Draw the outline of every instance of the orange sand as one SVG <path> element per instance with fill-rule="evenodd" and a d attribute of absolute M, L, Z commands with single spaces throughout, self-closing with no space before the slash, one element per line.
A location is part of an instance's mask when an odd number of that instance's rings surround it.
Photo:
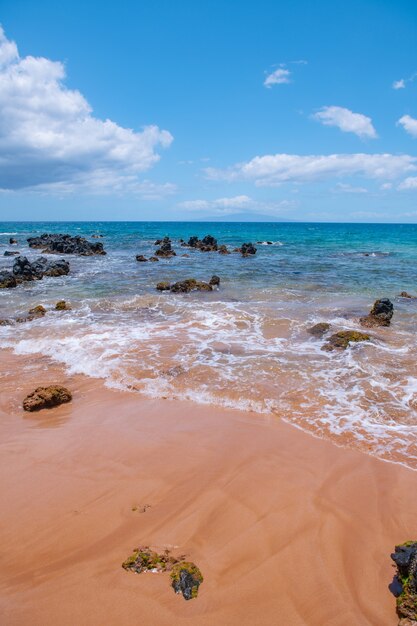
<path fill-rule="evenodd" d="M 104 626 L 169 625 L 328 626 L 396 625 L 395 601 L 388 588 L 394 572 L 388 555 L 396 543 L 417 537 L 417 473 L 314 438 L 272 418 L 180 402 L 144 400 L 135 393 L 114 392 L 85 377 L 70 377 L 44 359 L 16 357 L 1 351 L 0 439 L 1 511 L 0 610 L 2 626 Z M 200 567 L 205 578 L 198 598 L 187 603 L 170 588 L 168 575 L 125 573 L 120 564 L 137 545 L 149 545 L 157 549 L 174 546 Z M 75 392 L 72 404 L 37 414 L 24 414 L 20 407 L 21 399 L 39 383 L 62 382 Z M 149 504 L 146 513 L 131 509 Z"/>

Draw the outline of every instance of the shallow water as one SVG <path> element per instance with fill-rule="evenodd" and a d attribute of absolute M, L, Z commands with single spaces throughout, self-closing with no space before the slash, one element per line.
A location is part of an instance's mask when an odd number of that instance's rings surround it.
<path fill-rule="evenodd" d="M 41 251 L 28 249 L 26 237 L 44 232 L 65 232 L 87 236 L 101 232 L 107 255 L 102 257 L 67 257 L 71 265 L 71 275 L 24 284 L 13 290 L 0 290 L 0 319 L 20 315 L 36 304 L 52 307 L 59 298 L 72 302 L 72 312 L 49 311 L 45 317 L 29 323 L 0 328 L 0 344 L 20 354 L 42 353 L 66 365 L 68 371 L 106 379 L 108 385 L 138 390 L 150 396 L 182 398 L 274 414 L 315 433 L 369 451 L 381 457 L 417 467 L 417 380 L 415 364 L 417 301 L 395 297 L 403 290 L 417 294 L 417 225 L 365 225 L 266 223 L 92 223 L 0 223 L 0 268 L 11 267 L 14 259 L 2 256 L 10 236 L 18 238 L 20 252 L 34 259 Z M 319 321 L 329 321 L 334 329 L 359 329 L 358 317 L 368 311 L 375 298 L 388 297 L 394 301 L 395 313 L 391 327 L 371 330 L 372 342 L 356 345 L 341 353 L 322 352 L 322 341 L 309 336 L 306 328 Z M 257 245 L 257 256 L 243 259 L 238 253 L 227 256 L 181 248 L 178 239 L 211 234 L 231 248 L 246 241 L 273 241 L 272 245 Z M 171 294 L 157 292 L 154 285 L 161 280 L 174 281 L 189 277 L 207 280 L 215 273 L 221 277 L 220 289 L 211 293 Z M 155 239 L 170 235 L 178 256 L 155 263 L 137 263 L 135 254 L 152 255 Z"/>

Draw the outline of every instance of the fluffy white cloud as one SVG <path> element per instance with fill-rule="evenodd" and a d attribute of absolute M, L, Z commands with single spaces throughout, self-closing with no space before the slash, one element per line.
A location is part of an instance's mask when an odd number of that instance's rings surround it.
<path fill-rule="evenodd" d="M 407 177 L 406 179 L 399 184 L 398 189 L 401 190 L 416 190 L 417 188 L 417 177 Z"/>
<path fill-rule="evenodd" d="M 344 132 L 350 132 L 355 134 L 361 138 L 377 138 L 377 134 L 373 126 L 371 118 L 359 113 L 354 113 L 346 108 L 335 106 L 326 106 L 312 116 L 315 119 L 325 125 L 337 127 Z"/>
<path fill-rule="evenodd" d="M 403 79 L 399 79 L 401 80 L 394 81 L 392 85 L 392 88 L 395 90 L 401 89 L 405 88 L 405 80 Z"/>
<path fill-rule="evenodd" d="M 380 179 L 391 180 L 417 170 L 417 157 L 408 155 L 374 154 L 356 153 L 358 154 L 306 155 L 276 154 L 272 155 L 258 156 L 247 162 L 239 163 L 226 169 L 205 168 L 206 177 L 212 180 L 223 180 L 227 181 L 246 180 L 252 181 L 258 186 L 273 186 L 286 182 L 306 182 L 336 178 L 351 177 L 357 175 L 372 179 Z"/>
<path fill-rule="evenodd" d="M 254 213 L 261 212 L 267 214 L 274 214 L 278 212 L 294 206 L 294 201 L 289 201 L 285 200 L 271 203 L 258 201 L 253 199 L 246 195 L 239 195 L 231 197 L 225 197 L 212 200 L 205 200 L 201 199 L 185 201 L 179 204 L 178 206 L 188 211 L 208 211 L 215 215 L 231 215 L 249 210 Z"/>
<path fill-rule="evenodd" d="M 414 137 L 417 137 L 417 119 L 413 118 L 409 115 L 404 115 L 398 120 L 397 124 L 401 125 L 407 133 Z"/>
<path fill-rule="evenodd" d="M 141 193 L 142 184 L 137 175 L 153 166 L 160 158 L 156 149 L 169 147 L 173 139 L 170 133 L 155 126 L 147 126 L 139 132 L 118 125 L 109 119 L 101 120 L 93 116 L 91 107 L 79 91 L 69 89 L 64 85 L 65 71 L 63 64 L 44 58 L 20 57 L 15 43 L 8 40 L 0 26 L 0 189 L 54 189 L 68 191 L 79 186 L 85 190 L 90 187 L 97 192 L 101 187 L 108 192 L 114 182 L 119 191 L 124 187 Z"/>
<path fill-rule="evenodd" d="M 268 74 L 263 83 L 265 87 L 269 88 L 276 84 L 283 84 L 291 82 L 290 78 L 291 72 L 287 69 L 281 67 L 272 72 L 273 73 Z"/>

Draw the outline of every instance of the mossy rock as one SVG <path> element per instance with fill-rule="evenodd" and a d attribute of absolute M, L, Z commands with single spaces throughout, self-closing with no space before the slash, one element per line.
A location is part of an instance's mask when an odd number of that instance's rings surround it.
<path fill-rule="evenodd" d="M 46 313 L 47 312 L 45 308 L 41 305 L 38 305 L 29 310 L 29 315 L 35 317 L 43 317 Z"/>
<path fill-rule="evenodd" d="M 408 541 L 395 547 L 395 551 L 391 556 L 397 567 L 397 579 L 401 585 L 401 592 L 397 598 L 397 614 L 401 619 L 400 624 L 407 624 L 407 619 L 409 624 L 417 623 L 417 542 Z"/>
<path fill-rule="evenodd" d="M 23 409 L 30 412 L 37 411 L 42 409 L 55 407 L 64 403 L 69 403 L 72 399 L 72 394 L 67 388 L 60 386 L 53 385 L 46 387 L 39 387 L 25 398 L 23 402 Z"/>
<path fill-rule="evenodd" d="M 161 554 L 158 553 L 152 550 L 148 547 L 141 547 L 134 550 L 133 554 L 126 559 L 122 564 L 122 567 L 127 570 L 130 570 L 136 573 L 141 573 L 145 571 L 150 571 L 159 572 L 170 571 L 177 561 L 175 557 L 171 556 L 168 550 Z"/>
<path fill-rule="evenodd" d="M 307 329 L 307 332 L 312 335 L 319 338 L 323 336 L 326 332 L 328 332 L 330 328 L 330 324 L 329 323 L 321 322 L 322 323 L 318 323 L 311 327 Z"/>
<path fill-rule="evenodd" d="M 64 300 L 61 300 L 57 302 L 55 306 L 55 310 L 61 311 L 64 310 L 71 310 L 71 306 Z"/>
<path fill-rule="evenodd" d="M 169 282 L 163 281 L 157 283 L 156 288 L 158 291 L 169 291 L 171 286 Z"/>
<path fill-rule="evenodd" d="M 185 600 L 193 599 L 197 597 L 200 584 L 203 582 L 203 577 L 200 570 L 194 563 L 182 561 L 177 563 L 172 569 L 170 576 L 171 576 L 171 584 L 176 594 L 182 593 Z"/>
<path fill-rule="evenodd" d="M 340 350 L 344 350 L 352 343 L 356 343 L 370 340 L 370 336 L 366 334 L 359 331 L 340 331 L 330 336 L 327 342 L 323 345 L 322 350 L 327 351 Z"/>

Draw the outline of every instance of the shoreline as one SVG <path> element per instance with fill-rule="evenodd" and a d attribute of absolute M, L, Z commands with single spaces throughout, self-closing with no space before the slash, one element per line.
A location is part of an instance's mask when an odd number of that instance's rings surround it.
<path fill-rule="evenodd" d="M 4 390 L 0 399 L 2 496 L 5 503 L 1 527 L 3 551 L 0 568 L 0 606 L 6 626 L 64 624 L 127 626 L 144 621 L 161 626 L 172 623 L 206 625 L 268 624 L 348 626 L 352 624 L 396 625 L 395 599 L 388 590 L 394 571 L 389 555 L 396 543 L 415 538 L 416 505 L 410 495 L 417 487 L 417 474 L 409 468 L 333 444 L 271 416 L 173 400 L 151 400 L 130 392 L 107 389 L 101 381 L 80 375 L 70 376 L 44 357 L 21 357 L 2 349 L 0 372 Z M 138 544 L 160 549 L 172 546 L 200 567 L 204 578 L 197 600 L 186 602 L 171 591 L 168 575 L 136 575 L 121 569 L 121 564 Z M 24 396 L 40 384 L 63 382 L 75 393 L 72 403 L 37 414 L 25 414 L 20 406 Z M 150 505 L 144 513 L 132 508 Z"/>

